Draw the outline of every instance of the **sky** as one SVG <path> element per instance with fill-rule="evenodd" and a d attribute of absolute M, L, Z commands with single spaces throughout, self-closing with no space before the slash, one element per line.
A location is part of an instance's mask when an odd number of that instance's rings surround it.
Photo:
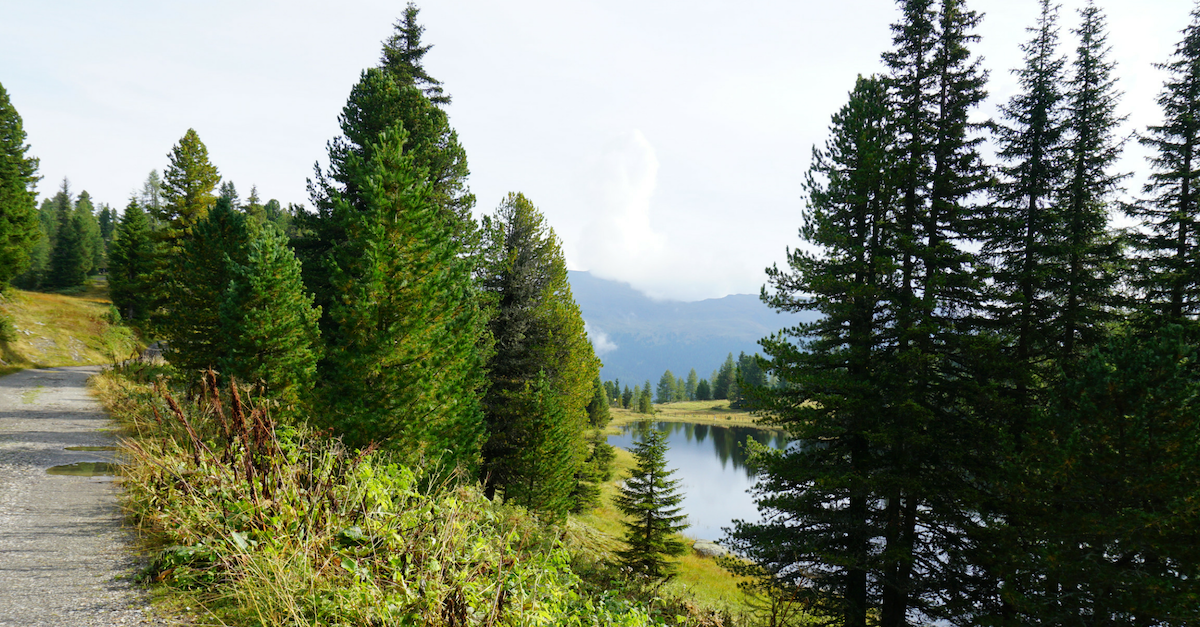
<path fill-rule="evenodd" d="M 490 214 L 510 190 L 524 193 L 543 212 L 561 239 L 569 267 L 630 284 L 655 299 L 692 300 L 760 291 L 766 266 L 785 263 L 787 247 L 798 247 L 805 175 L 814 145 L 825 141 L 830 117 L 844 102 L 857 76 L 880 72 L 898 10 L 891 0 L 426 0 L 418 4 L 430 50 L 424 65 L 454 99 L 447 112 L 467 152 L 478 215 Z M 74 193 L 86 189 L 96 201 L 122 208 L 153 169 L 164 170 L 171 147 L 192 127 L 206 144 L 211 160 L 245 199 L 254 185 L 263 199 L 310 204 L 306 186 L 316 164 L 326 165 L 325 143 L 338 134 L 337 117 L 361 71 L 378 63 L 381 44 L 404 9 L 400 1 L 212 0 L 205 2 L 0 0 L 0 81 L 23 120 L 33 154 L 41 159 L 39 194 L 52 195 L 66 176 Z M 1189 19 L 1189 0 L 1100 0 L 1108 21 L 1127 135 L 1161 120 L 1155 99 L 1164 78 L 1152 65 L 1168 59 Z M 1010 70 L 1021 65 L 1020 45 L 1037 16 L 1036 0 L 973 0 L 968 7 L 985 14 L 975 49 L 990 72 L 989 98 L 978 119 L 991 116 L 1017 89 Z M 1146 173 L 1144 148 L 1130 141 L 1121 168 L 1132 173 L 1127 193 L 1136 194 Z M 1073 52 L 1078 0 L 1062 6 L 1063 52 Z"/>

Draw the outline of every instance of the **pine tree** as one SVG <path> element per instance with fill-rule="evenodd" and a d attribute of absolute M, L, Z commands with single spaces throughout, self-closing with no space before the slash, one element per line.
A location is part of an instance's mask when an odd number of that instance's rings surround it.
<path fill-rule="evenodd" d="M 695 397 L 694 400 L 703 401 L 712 400 L 712 394 L 711 387 L 707 379 L 700 379 L 696 387 Z"/>
<path fill-rule="evenodd" d="M 231 338 L 221 326 L 220 308 L 234 275 L 235 267 L 246 265 L 249 240 L 249 231 L 243 215 L 235 211 L 227 198 L 220 198 L 213 209 L 193 225 L 189 236 L 178 240 L 182 247 L 172 256 L 172 265 L 179 270 L 169 283 L 161 317 L 160 328 L 167 345 L 166 356 L 189 380 L 197 378 L 208 368 L 220 368 L 228 361 Z"/>
<path fill-rule="evenodd" d="M 712 385 L 712 394 L 714 399 L 729 399 L 730 388 L 734 385 L 736 377 L 735 364 L 732 353 L 729 353 L 718 372 L 713 376 Z"/>
<path fill-rule="evenodd" d="M 675 471 L 667 468 L 665 456 L 667 448 L 664 432 L 651 428 L 643 440 L 634 445 L 634 455 L 638 463 L 625 482 L 614 502 L 618 509 L 630 519 L 623 522 L 626 529 L 624 541 L 626 548 L 617 552 L 622 564 L 637 575 L 653 579 L 660 579 L 670 575 L 673 569 L 667 558 L 682 555 L 688 546 L 674 536 L 688 527 L 679 507 L 682 497 L 678 490 L 680 480 L 671 478 Z"/>
<path fill-rule="evenodd" d="M 1141 220 L 1148 231 L 1136 235 L 1134 242 L 1140 254 L 1135 262 L 1137 269 L 1133 282 L 1140 293 L 1145 325 L 1152 326 L 1169 321 L 1179 321 L 1200 315 L 1200 264 L 1195 263 L 1200 250 L 1200 124 L 1200 5 L 1191 11 L 1191 22 L 1183 31 L 1183 36 L 1168 62 L 1156 66 L 1169 74 L 1157 101 L 1163 112 L 1163 123 L 1148 128 L 1139 141 L 1154 152 L 1149 161 L 1153 171 L 1143 190 L 1150 198 L 1126 208 L 1127 213 Z"/>
<path fill-rule="evenodd" d="M 494 347 L 488 366 L 490 385 L 483 401 L 489 436 L 483 448 L 482 477 L 489 497 L 498 489 L 504 491 L 506 499 L 558 517 L 566 513 L 559 498 L 546 491 L 523 488 L 512 494 L 508 487 L 545 482 L 559 484 L 561 476 L 524 476 L 525 471 L 551 471 L 574 476 L 583 457 L 583 421 L 595 391 L 593 383 L 598 377 L 599 363 L 584 331 L 583 320 L 571 294 L 565 261 L 557 237 L 531 202 L 521 194 L 510 194 L 483 226 L 484 245 L 478 280 L 489 314 L 490 343 Z M 572 462 L 536 466 L 516 463 L 525 455 L 558 454 L 563 452 L 575 454 Z M 562 424 L 546 425 L 546 417 L 529 414 L 536 407 L 553 408 Z M 557 395 L 556 403 L 525 399 L 529 394 Z M 563 432 L 552 441 L 532 432 L 550 429 Z M 539 441 L 558 450 L 541 452 L 529 450 Z M 549 498 L 545 503 L 523 500 L 540 495 Z"/>
<path fill-rule="evenodd" d="M 227 339 L 228 347 L 218 365 L 223 375 L 257 387 L 259 394 L 280 403 L 286 415 L 294 415 L 302 399 L 311 389 L 320 348 L 317 324 L 320 312 L 312 307 L 312 296 L 306 292 L 301 280 L 299 263 L 287 243 L 287 238 L 272 227 L 258 228 L 250 240 L 245 263 L 232 266 L 230 274 L 230 282 L 224 294 L 219 311 L 221 335 Z"/>
<path fill-rule="evenodd" d="M 86 277 L 98 272 L 106 264 L 104 243 L 101 228 L 90 195 L 86 190 L 81 192 L 75 204 L 75 214 L 74 219 L 78 221 L 81 237 L 83 272 Z"/>
<path fill-rule="evenodd" d="M 442 83 L 428 75 L 422 64 L 423 58 L 433 46 L 421 44 L 421 36 L 426 29 L 416 21 L 420 10 L 410 1 L 406 6 L 403 17 L 394 24 L 395 31 L 385 43 L 380 65 L 401 84 L 410 84 L 419 88 L 428 100 L 437 105 L 449 105 L 452 98 L 443 92 Z"/>
<path fill-rule="evenodd" d="M 1062 223 L 1067 227 L 1057 275 L 1051 277 L 1050 288 L 1064 294 L 1057 332 L 1060 344 L 1060 360 L 1069 360 L 1098 342 L 1105 322 L 1113 320 L 1114 294 L 1121 251 L 1117 239 L 1108 232 L 1108 200 L 1126 175 L 1111 172 L 1121 152 L 1121 143 L 1113 135 L 1124 118 L 1115 114 L 1119 96 L 1112 73 L 1115 64 L 1109 61 L 1105 20 L 1099 8 L 1090 0 L 1080 11 L 1081 25 L 1074 31 L 1080 40 L 1072 66 L 1073 72 L 1067 86 L 1066 154 L 1067 178 L 1059 200 Z"/>
<path fill-rule="evenodd" d="M 161 224 L 156 217 L 162 215 L 163 208 L 162 189 L 162 181 L 157 170 L 151 170 L 138 196 L 139 203 L 148 216 L 152 229 L 157 229 Z"/>
<path fill-rule="evenodd" d="M 640 390 L 637 400 L 638 406 L 637 412 L 645 414 L 653 414 L 654 410 L 652 404 L 652 394 L 650 382 L 648 379 Z"/>
<path fill-rule="evenodd" d="M 885 395 L 880 388 L 891 342 L 881 305 L 894 289 L 899 269 L 893 259 L 898 236 L 892 215 L 897 198 L 888 173 L 894 171 L 890 149 L 895 142 L 884 87 L 878 79 L 859 79 L 849 101 L 834 117 L 825 150 L 816 150 L 807 180 L 808 205 L 800 235 L 820 252 L 798 247 L 789 253 L 790 272 L 771 267 L 767 273 L 774 290 L 767 303 L 782 311 L 816 310 L 823 317 L 761 342 L 770 359 L 769 369 L 791 385 L 776 391 L 756 390 L 760 409 L 796 439 L 825 442 L 826 446 L 794 448 L 762 457 L 759 506 L 788 515 L 766 524 L 737 523 L 731 536 L 733 545 L 786 584 L 808 583 L 798 588 L 849 626 L 864 627 L 869 609 L 878 602 L 887 567 L 870 545 L 883 534 L 878 526 L 881 487 L 865 481 L 874 470 L 872 432 L 886 430 Z"/>
<path fill-rule="evenodd" d="M 611 419 L 609 408 L 609 402 L 605 384 L 601 383 L 599 375 L 597 375 L 594 384 L 594 394 L 592 399 L 587 406 L 588 422 L 591 427 L 596 428 L 605 428 Z"/>
<path fill-rule="evenodd" d="M 6 90 L 0 84 L 0 290 L 8 285 L 11 280 L 25 271 L 30 261 L 30 255 L 40 236 L 35 191 L 39 161 L 30 155 L 22 120 L 12 103 Z"/>
<path fill-rule="evenodd" d="M 110 257 L 109 285 L 112 302 L 127 320 L 145 320 L 149 315 L 150 294 L 152 290 L 150 283 L 155 278 L 156 258 L 148 216 L 136 199 L 131 199 L 124 211 L 115 230 Z"/>
<path fill-rule="evenodd" d="M 621 406 L 625 409 L 631 409 L 634 396 L 634 391 L 632 390 L 626 385 L 621 395 Z"/>
<path fill-rule="evenodd" d="M 656 390 L 657 403 L 668 403 L 674 401 L 675 389 L 675 377 L 668 368 L 664 373 L 660 379 L 658 386 Z"/>
<path fill-rule="evenodd" d="M 217 168 L 209 161 L 207 149 L 194 129 L 189 129 L 168 155 L 170 162 L 165 172 L 158 192 L 159 198 L 157 204 L 153 198 L 154 190 L 148 188 L 147 192 L 152 198 L 143 199 L 152 216 L 163 229 L 158 235 L 170 252 L 182 246 L 182 240 L 200 220 L 204 218 L 217 202 L 213 191 L 220 179 Z M 152 172 L 146 187 L 152 187 L 155 172 Z"/>
<path fill-rule="evenodd" d="M 318 367 L 327 419 L 353 447 L 375 442 L 403 453 L 412 463 L 421 458 L 448 471 L 461 465 L 474 472 L 484 428 L 478 397 L 483 384 L 482 361 L 476 350 L 484 326 L 463 250 L 455 241 L 453 226 L 443 220 L 414 157 L 404 154 L 406 134 L 399 124 L 366 142 L 362 155 L 353 152 L 340 161 L 330 158 L 338 178 L 347 182 L 344 189 L 326 188 L 320 202 L 326 215 L 346 237 L 327 256 L 328 324 L 320 331 L 326 342 L 325 358 Z"/>
<path fill-rule="evenodd" d="M 85 251 L 84 224 L 78 218 L 72 206 L 71 194 L 68 180 L 65 177 L 59 191 L 53 199 L 55 216 L 55 235 L 50 261 L 49 286 L 61 289 L 67 289 L 81 286 L 86 279 L 88 258 Z"/>
<path fill-rule="evenodd" d="M 696 392 L 698 383 L 698 379 L 697 374 L 694 368 L 691 368 L 687 377 L 685 387 L 685 396 L 684 400 L 692 401 L 697 400 Z"/>

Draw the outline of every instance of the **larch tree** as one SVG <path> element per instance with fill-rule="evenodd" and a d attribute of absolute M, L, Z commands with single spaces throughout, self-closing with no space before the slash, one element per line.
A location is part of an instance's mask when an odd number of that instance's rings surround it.
<path fill-rule="evenodd" d="M 30 261 L 30 255 L 40 236 L 35 190 L 39 160 L 30 155 L 22 120 L 12 103 L 7 91 L 0 84 L 0 289 L 8 285 L 11 280 L 25 271 Z"/>
<path fill-rule="evenodd" d="M 656 389 L 656 402 L 660 404 L 665 403 L 669 403 L 674 400 L 676 384 L 676 380 L 672 372 L 668 369 L 663 374 Z"/>
<path fill-rule="evenodd" d="M 215 206 L 217 196 L 213 193 L 220 179 L 217 168 L 210 162 L 207 149 L 194 129 L 189 129 L 168 155 L 169 164 L 164 173 L 158 193 L 160 205 L 156 210 L 153 199 L 147 199 L 147 207 L 153 217 L 163 228 L 158 234 L 170 253 L 182 245 L 182 241 L 196 224 Z M 146 188 L 152 187 L 154 171 L 152 172 Z M 148 194 L 153 196 L 154 190 L 148 190 Z"/>
<path fill-rule="evenodd" d="M 583 432 L 587 419 L 587 407 L 595 395 L 594 382 L 598 377 L 599 363 L 584 330 L 583 319 L 571 293 L 565 261 L 558 238 L 532 203 L 521 194 L 510 194 L 491 217 L 484 220 L 482 258 L 477 278 L 488 312 L 491 354 L 488 364 L 489 387 L 483 401 L 489 436 L 484 445 L 481 473 L 488 496 L 500 489 L 507 499 L 558 518 L 566 514 L 585 447 Z M 531 456 L 545 461 L 536 465 L 522 461 Z M 550 412 L 539 416 L 535 411 Z"/>
<path fill-rule="evenodd" d="M 1191 22 L 1186 28 L 1170 59 L 1157 67 L 1167 73 L 1167 79 L 1157 101 L 1162 110 L 1163 119 L 1160 124 L 1150 126 L 1139 141 L 1153 152 L 1149 158 L 1152 171 L 1143 191 L 1150 198 L 1126 207 L 1127 212 L 1142 222 L 1146 231 L 1136 233 L 1134 243 L 1139 254 L 1135 260 L 1134 285 L 1138 290 L 1145 326 L 1196 318 L 1200 313 L 1200 228 L 1200 179 L 1200 7 L 1194 7 L 1191 16 Z"/>
<path fill-rule="evenodd" d="M 687 376 L 685 386 L 685 400 L 691 401 L 698 400 L 696 397 L 696 391 L 698 383 L 698 377 L 694 368 L 692 368 Z"/>

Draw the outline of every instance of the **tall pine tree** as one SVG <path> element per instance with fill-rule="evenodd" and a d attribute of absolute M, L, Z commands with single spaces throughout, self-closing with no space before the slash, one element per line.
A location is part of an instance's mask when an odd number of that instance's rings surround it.
<path fill-rule="evenodd" d="M 22 120 L 12 103 L 6 90 L 0 84 L 0 289 L 4 288 L 15 277 L 25 271 L 29 264 L 30 254 L 40 236 L 36 200 L 34 191 L 37 180 L 38 159 L 30 155 Z"/>
<path fill-rule="evenodd" d="M 144 320 L 149 316 L 150 294 L 152 290 L 151 282 L 155 280 L 156 255 L 148 216 L 136 199 L 131 199 L 126 207 L 116 228 L 110 255 L 110 269 L 108 277 L 112 302 L 126 320 Z"/>

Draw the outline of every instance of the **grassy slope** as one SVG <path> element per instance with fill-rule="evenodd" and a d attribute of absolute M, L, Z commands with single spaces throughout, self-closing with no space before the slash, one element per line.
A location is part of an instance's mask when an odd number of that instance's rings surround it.
<path fill-rule="evenodd" d="M 0 299 L 0 311 L 13 322 L 15 340 L 8 342 L 0 340 L 0 376 L 26 368 L 104 364 L 127 358 L 139 347 L 136 337 L 128 328 L 108 323 L 105 318 L 111 306 L 107 291 L 107 282 L 101 279 L 91 281 L 85 291 L 75 295 L 66 295 L 10 290 Z"/>

